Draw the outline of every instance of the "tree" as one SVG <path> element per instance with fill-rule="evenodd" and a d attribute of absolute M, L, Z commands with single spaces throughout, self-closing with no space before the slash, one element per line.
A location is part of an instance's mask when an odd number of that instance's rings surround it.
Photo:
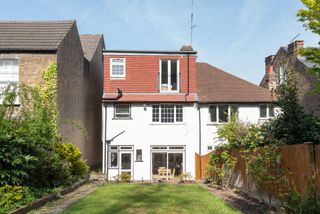
<path fill-rule="evenodd" d="M 300 105 L 298 100 L 296 83 L 295 83 L 292 72 L 288 72 L 288 78 L 286 82 L 278 86 L 276 90 L 278 101 L 278 105 L 281 109 L 282 112 L 277 116 L 277 118 L 264 125 L 263 128 L 264 136 L 267 143 L 279 143 L 288 145 L 289 144 L 300 144 L 306 142 L 312 142 L 316 144 L 320 144 L 320 122 L 317 118 L 310 114 L 306 113 Z"/>
<path fill-rule="evenodd" d="M 297 15 L 305 28 L 310 30 L 314 33 L 320 35 L 320 0 L 301 0 L 303 4 L 307 7 L 298 11 Z M 301 50 L 300 54 L 306 57 L 306 60 L 315 64 L 316 65 L 309 69 L 311 73 L 315 74 L 316 78 L 317 78 L 316 89 L 317 92 L 320 92 L 320 66 L 319 68 L 320 62 L 320 48 L 318 47 L 308 47 Z M 320 41 L 319 44 L 320 46 Z"/>

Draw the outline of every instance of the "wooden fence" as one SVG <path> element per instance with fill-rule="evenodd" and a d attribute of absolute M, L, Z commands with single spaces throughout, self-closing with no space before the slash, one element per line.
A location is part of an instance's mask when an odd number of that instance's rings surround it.
<path fill-rule="evenodd" d="M 320 190 L 320 179 L 319 175 L 320 167 L 320 145 L 306 144 L 302 144 L 298 145 L 289 145 L 280 147 L 281 163 L 281 167 L 286 176 L 294 185 L 299 193 L 304 194 L 307 190 L 308 184 L 311 180 L 312 176 L 315 176 L 314 179 L 316 190 Z M 240 150 L 236 149 L 232 151 L 232 155 L 236 158 L 236 162 L 232 173 L 229 181 L 229 185 L 235 187 L 239 188 L 246 191 L 252 191 L 254 186 L 247 172 L 247 164 L 245 160 L 241 154 Z M 197 154 L 195 156 L 195 173 L 196 179 L 201 179 L 205 177 L 205 172 L 206 166 L 211 156 L 214 152 L 209 153 L 209 154 L 201 156 Z"/>

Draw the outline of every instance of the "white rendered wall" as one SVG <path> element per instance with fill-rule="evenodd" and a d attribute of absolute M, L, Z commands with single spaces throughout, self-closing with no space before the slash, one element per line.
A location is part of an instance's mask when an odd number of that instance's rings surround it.
<path fill-rule="evenodd" d="M 214 147 L 221 143 L 218 139 L 217 131 L 219 126 L 224 125 L 210 122 L 209 107 L 209 103 L 208 105 L 202 104 L 201 107 L 201 155 L 208 154 L 206 153 L 212 152 L 211 151 L 207 149 L 209 145 L 210 146 Z M 238 115 L 240 120 L 245 123 L 250 124 L 257 124 L 257 123 L 265 121 L 266 120 L 261 120 L 259 117 L 260 113 L 260 109 L 258 104 L 253 105 L 255 104 L 249 105 L 237 105 L 238 109 Z"/>
<path fill-rule="evenodd" d="M 131 115 L 132 119 L 128 120 L 118 120 L 114 119 L 114 104 L 107 104 L 107 115 L 106 140 L 110 139 L 124 130 L 124 133 L 112 141 L 111 145 L 130 145 L 134 146 L 134 152 L 133 156 L 134 166 L 134 180 L 151 180 L 151 146 L 156 145 L 182 145 L 186 147 L 185 156 L 185 172 L 190 172 L 194 176 L 195 153 L 199 151 L 198 118 L 198 109 L 192 104 L 184 104 L 183 109 L 183 118 L 184 122 L 172 124 L 157 123 L 159 124 L 152 123 L 152 104 L 146 104 L 146 110 L 144 110 L 144 104 L 131 104 Z M 143 162 L 135 162 L 136 149 L 142 149 L 142 158 Z M 111 169 L 108 174 L 108 180 L 119 173 L 117 169 Z"/>

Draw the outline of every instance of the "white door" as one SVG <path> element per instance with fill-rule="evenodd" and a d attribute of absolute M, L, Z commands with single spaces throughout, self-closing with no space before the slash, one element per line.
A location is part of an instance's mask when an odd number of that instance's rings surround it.
<path fill-rule="evenodd" d="M 120 151 L 120 174 L 127 173 L 131 176 L 131 179 L 133 179 L 133 152 L 127 151 Z"/>

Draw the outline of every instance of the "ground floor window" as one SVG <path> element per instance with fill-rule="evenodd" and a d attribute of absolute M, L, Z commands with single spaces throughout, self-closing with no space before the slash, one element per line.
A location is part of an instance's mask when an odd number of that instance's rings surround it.
<path fill-rule="evenodd" d="M 238 112 L 238 110 L 237 106 L 233 105 L 212 105 L 209 107 L 210 121 L 210 122 L 215 123 L 225 123 L 229 121 L 230 121 L 231 115 Z"/>
<path fill-rule="evenodd" d="M 269 105 L 265 104 L 266 105 L 260 105 L 260 118 L 266 119 L 269 118 L 273 118 L 275 116 L 275 112 L 274 107 L 273 105 Z"/>
<path fill-rule="evenodd" d="M 172 180 L 184 172 L 185 167 L 184 162 L 185 164 L 185 146 L 152 146 L 151 148 L 152 164 L 152 178 L 162 180 L 160 179 L 168 180 Z"/>

